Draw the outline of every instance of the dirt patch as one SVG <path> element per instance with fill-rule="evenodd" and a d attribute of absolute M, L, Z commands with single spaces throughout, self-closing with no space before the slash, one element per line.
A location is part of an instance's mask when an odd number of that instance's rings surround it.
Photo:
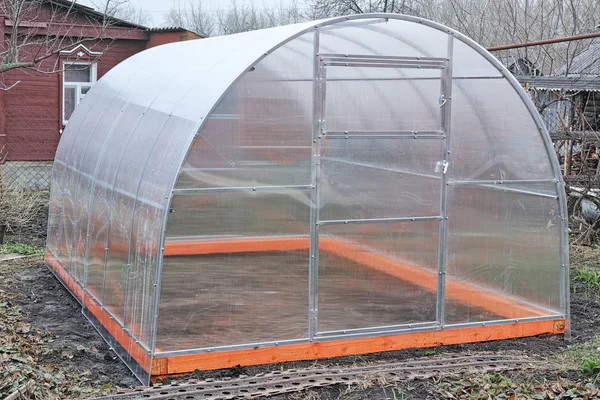
<path fill-rule="evenodd" d="M 27 327 L 28 332 L 37 332 L 31 339 L 31 346 L 36 348 L 33 358 L 36 367 L 41 368 L 42 374 L 48 373 L 56 378 L 59 383 L 45 382 L 47 391 L 43 392 L 44 398 L 77 398 L 94 392 L 122 387 L 135 386 L 139 384 L 127 368 L 103 340 L 81 312 L 81 306 L 50 272 L 41 261 L 41 257 L 28 258 L 30 259 L 11 262 L 9 268 L 5 262 L 0 267 L 0 276 L 3 280 L 5 290 L 11 294 L 10 306 L 19 313 L 19 323 Z"/>

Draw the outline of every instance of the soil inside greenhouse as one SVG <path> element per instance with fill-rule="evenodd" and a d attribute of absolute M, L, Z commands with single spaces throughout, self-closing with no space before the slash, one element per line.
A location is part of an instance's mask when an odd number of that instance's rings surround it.
<path fill-rule="evenodd" d="M 112 391 L 118 387 L 132 387 L 139 384 L 130 372 L 101 338 L 81 312 L 81 307 L 48 270 L 38 257 L 0 264 L 0 278 L 5 282 L 2 293 L 7 299 L 0 299 L 9 309 L 20 310 L 14 320 L 8 319 L 14 326 L 12 341 L 19 339 L 27 349 L 27 366 L 35 372 L 24 373 L 22 382 L 32 379 L 39 380 L 39 387 L 46 391 L 37 398 L 79 398 Z M 520 385 L 529 385 L 533 388 L 549 387 L 559 380 L 566 391 L 571 381 L 588 382 L 578 369 L 581 355 L 578 349 L 597 353 L 596 333 L 600 331 L 600 294 L 577 279 L 572 284 L 571 302 L 573 340 L 568 343 L 558 336 L 537 337 L 493 342 L 401 351 L 324 360 L 249 367 L 240 367 L 219 371 L 195 372 L 192 377 L 199 379 L 252 375 L 271 370 L 322 365 L 337 365 L 365 363 L 449 354 L 524 354 L 554 362 L 557 371 L 544 369 L 523 373 L 517 371 L 504 373 L 500 378 L 512 382 L 503 390 Z M 417 399 L 434 398 L 448 398 L 448 385 L 459 385 L 457 380 L 429 380 L 387 385 L 366 381 L 362 387 L 337 386 L 312 390 L 307 392 L 275 397 L 273 399 L 315 399 L 378 399 L 411 398 Z M 462 376 L 459 381 L 470 380 L 473 386 L 487 392 L 496 384 L 484 376 Z M 599 269 L 600 250 L 589 250 L 594 252 L 585 263 L 585 268 Z M 13 389 L 0 385 L 0 398 L 9 393 Z M 8 332 L 5 328 L 0 331 L 0 337 Z M 21 366 L 22 371 L 29 371 Z"/>

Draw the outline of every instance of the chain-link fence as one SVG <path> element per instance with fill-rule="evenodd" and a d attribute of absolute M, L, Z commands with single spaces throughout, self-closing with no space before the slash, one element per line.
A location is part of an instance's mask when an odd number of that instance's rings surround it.
<path fill-rule="evenodd" d="M 41 104 L 35 106 L 31 105 L 25 106 L 7 106 L 5 110 L 5 120 L 4 135 L 0 140 L 0 147 L 2 151 L 2 172 L 5 185 L 18 185 L 25 188 L 35 190 L 49 190 L 52 164 L 60 136 L 59 107 Z"/>

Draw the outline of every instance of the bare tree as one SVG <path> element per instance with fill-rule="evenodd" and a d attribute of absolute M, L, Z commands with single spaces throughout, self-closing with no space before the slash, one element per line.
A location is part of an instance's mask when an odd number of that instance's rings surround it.
<path fill-rule="evenodd" d="M 79 11 L 76 1 L 71 2 L 68 6 L 44 0 L 0 0 L 0 17 L 5 17 L 7 28 L 7 40 L 0 43 L 0 77 L 8 71 L 16 69 L 30 69 L 45 73 L 61 72 L 57 62 L 48 64 L 44 62 L 53 59 L 62 51 L 71 49 L 80 44 L 88 42 L 108 42 L 103 45 L 105 49 L 115 37 L 108 34 L 109 29 L 118 22 L 109 15 L 115 3 L 123 0 L 106 0 L 103 11 L 92 17 L 88 14 L 84 16 Z M 0 89 L 8 90 L 0 82 Z"/>
<path fill-rule="evenodd" d="M 371 13 L 398 13 L 416 15 L 420 15 L 423 9 L 429 3 L 434 3 L 421 0 L 311 0 L 309 4 L 311 18 L 322 18 L 354 14 Z"/>
<path fill-rule="evenodd" d="M 130 22 L 142 26 L 149 25 L 151 21 L 149 16 L 144 11 L 142 7 L 136 7 L 131 4 L 129 0 L 92 0 L 91 2 L 96 9 L 108 16 Z"/>
<path fill-rule="evenodd" d="M 216 31 L 216 26 L 214 18 L 211 14 L 206 12 L 202 4 L 202 0 L 188 1 L 177 0 L 171 8 L 167 17 L 167 23 L 172 26 L 181 27 L 188 29 L 204 37 L 212 36 Z"/>
<path fill-rule="evenodd" d="M 171 8 L 166 22 L 171 25 L 183 27 L 205 36 L 233 34 L 243 32 L 305 21 L 307 17 L 300 6 L 298 0 L 285 1 L 280 0 L 278 4 L 265 8 L 257 7 L 253 0 L 231 0 L 228 8 L 216 10 L 207 10 L 201 0 L 178 0 Z"/>

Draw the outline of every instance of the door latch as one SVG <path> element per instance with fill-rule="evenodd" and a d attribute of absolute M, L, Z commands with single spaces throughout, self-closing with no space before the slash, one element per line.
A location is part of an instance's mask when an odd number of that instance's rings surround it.
<path fill-rule="evenodd" d="M 435 172 L 438 173 L 446 174 L 449 166 L 449 162 L 445 160 L 441 160 L 443 161 L 438 161 L 436 167 Z"/>
<path fill-rule="evenodd" d="M 440 108 L 444 106 L 444 105 L 447 101 L 447 98 L 446 100 L 445 95 L 441 95 L 439 99 L 439 106 Z"/>

